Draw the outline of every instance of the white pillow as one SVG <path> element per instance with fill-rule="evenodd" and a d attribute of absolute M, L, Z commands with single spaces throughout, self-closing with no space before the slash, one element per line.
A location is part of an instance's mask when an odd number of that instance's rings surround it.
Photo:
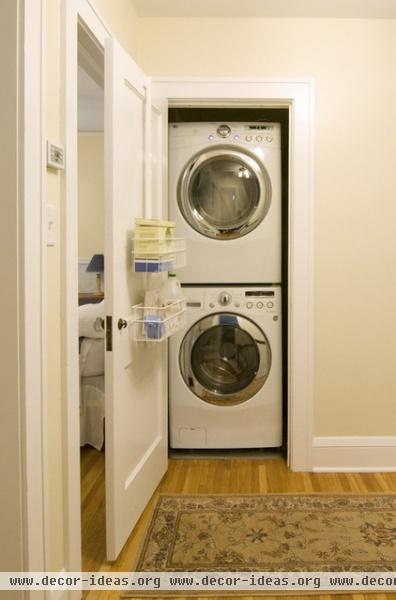
<path fill-rule="evenodd" d="M 100 302 L 95 304 L 86 304 L 79 307 L 79 337 L 100 338 L 104 338 L 104 333 L 103 322 L 105 315 L 104 299 Z"/>
<path fill-rule="evenodd" d="M 91 377 L 104 374 L 104 340 L 100 339 L 85 338 L 82 343 L 80 354 L 80 377 Z"/>

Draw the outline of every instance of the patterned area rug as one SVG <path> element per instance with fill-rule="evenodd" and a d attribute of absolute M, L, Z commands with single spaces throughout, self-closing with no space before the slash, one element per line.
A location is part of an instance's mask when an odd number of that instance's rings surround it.
<path fill-rule="evenodd" d="M 267 494 L 263 495 L 203 495 L 199 496 L 163 495 L 159 497 L 134 570 L 139 571 L 396 571 L 396 495 L 378 494 L 359 495 L 297 494 Z"/>

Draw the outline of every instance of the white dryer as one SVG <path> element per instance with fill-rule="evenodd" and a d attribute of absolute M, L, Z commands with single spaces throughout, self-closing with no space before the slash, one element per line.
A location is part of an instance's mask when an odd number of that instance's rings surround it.
<path fill-rule="evenodd" d="M 183 287 L 187 300 L 187 321 L 185 329 L 171 337 L 169 343 L 169 412 L 170 444 L 171 448 L 200 449 L 262 448 L 282 446 L 282 365 L 281 342 L 281 287 L 250 286 L 246 287 Z"/>
<path fill-rule="evenodd" d="M 279 123 L 174 123 L 169 126 L 169 218 L 176 222 L 178 235 L 187 239 L 187 267 L 180 272 L 180 280 L 185 283 L 258 283 L 275 284 L 281 282 L 281 132 Z"/>

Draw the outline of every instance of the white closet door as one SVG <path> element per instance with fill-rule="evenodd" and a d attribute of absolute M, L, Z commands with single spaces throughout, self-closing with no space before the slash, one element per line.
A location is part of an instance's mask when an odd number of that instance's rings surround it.
<path fill-rule="evenodd" d="M 105 258 L 105 297 L 107 321 L 106 347 L 106 485 L 107 556 L 109 560 L 115 560 L 134 526 L 167 468 L 167 414 L 166 355 L 162 344 L 137 343 L 132 340 L 130 327 L 118 329 L 119 319 L 127 320 L 131 313 L 131 306 L 141 301 L 146 277 L 133 273 L 131 252 L 134 218 L 150 215 L 150 205 L 156 208 L 157 216 L 161 216 L 162 190 L 157 161 L 155 169 L 151 169 L 153 131 L 160 139 L 161 133 L 158 129 L 158 110 L 152 108 L 150 97 L 150 81 L 118 43 L 109 38 L 105 47 L 105 169 L 106 195 Z M 157 117 L 150 126 L 155 113 Z"/>

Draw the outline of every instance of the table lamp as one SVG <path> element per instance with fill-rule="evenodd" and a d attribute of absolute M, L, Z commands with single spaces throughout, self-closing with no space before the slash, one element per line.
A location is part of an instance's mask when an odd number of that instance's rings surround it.
<path fill-rule="evenodd" d="M 86 269 L 87 272 L 96 272 L 96 290 L 95 295 L 102 295 L 102 291 L 101 287 L 102 281 L 102 274 L 104 271 L 104 254 L 94 254 Z"/>

